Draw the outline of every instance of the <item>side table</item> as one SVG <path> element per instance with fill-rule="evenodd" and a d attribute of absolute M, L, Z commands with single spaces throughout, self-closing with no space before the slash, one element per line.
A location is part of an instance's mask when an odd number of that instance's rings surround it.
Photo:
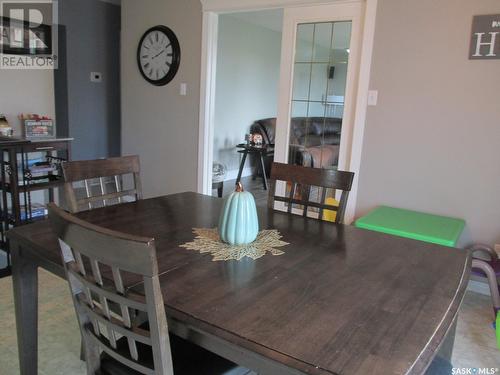
<path fill-rule="evenodd" d="M 225 181 L 218 181 L 216 182 L 212 182 L 212 190 L 216 189 L 217 191 L 217 196 L 220 198 L 224 197 L 223 196 L 223 182 Z"/>
<path fill-rule="evenodd" d="M 240 165 L 238 175 L 236 180 L 236 184 L 241 181 L 241 177 L 248 154 L 259 154 L 260 163 L 259 163 L 263 178 L 263 184 L 264 190 L 267 190 L 268 186 L 267 178 L 265 169 L 264 156 L 274 156 L 274 145 L 265 145 L 259 146 L 244 144 L 243 143 L 235 146 L 240 149 L 236 152 L 243 154 Z"/>

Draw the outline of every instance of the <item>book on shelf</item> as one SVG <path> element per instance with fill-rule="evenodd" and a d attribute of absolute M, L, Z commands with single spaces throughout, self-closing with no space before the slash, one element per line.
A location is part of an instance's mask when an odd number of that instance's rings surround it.
<path fill-rule="evenodd" d="M 44 217 L 48 215 L 48 211 L 45 205 L 38 203 L 33 203 L 31 206 L 31 216 L 29 216 L 29 213 L 24 205 L 20 206 L 20 218 L 23 222 L 24 221 L 28 219 L 32 219 Z"/>
<path fill-rule="evenodd" d="M 33 159 L 28 159 L 27 162 L 28 167 L 30 167 L 34 165 L 39 163 L 43 163 L 44 161 L 44 159 L 42 158 L 35 158 Z"/>
<path fill-rule="evenodd" d="M 30 167 L 29 170 L 30 171 L 32 175 L 46 173 L 53 172 L 57 171 L 57 168 L 53 166 L 32 166 L 34 167 Z"/>
<path fill-rule="evenodd" d="M 26 186 L 30 186 L 45 183 L 47 183 L 51 181 L 49 178 L 41 178 L 43 179 L 29 180 L 23 181 L 19 181 L 18 185 L 21 187 Z"/>
<path fill-rule="evenodd" d="M 25 162 L 27 167 L 26 172 L 33 174 L 31 175 L 46 173 L 52 173 L 58 171 L 58 166 L 53 163 L 48 162 L 41 158 L 37 158 L 33 159 L 29 159 Z M 18 160 L 18 174 L 21 175 L 23 171 L 22 163 Z"/>

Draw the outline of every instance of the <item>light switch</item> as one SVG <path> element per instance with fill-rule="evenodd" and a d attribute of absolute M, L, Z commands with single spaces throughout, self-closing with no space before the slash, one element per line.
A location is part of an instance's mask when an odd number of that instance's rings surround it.
<path fill-rule="evenodd" d="M 369 90 L 368 93 L 368 105 L 371 106 L 375 106 L 377 105 L 378 97 L 378 91 L 376 90 Z"/>
<path fill-rule="evenodd" d="M 102 74 L 99 72 L 91 72 L 90 75 L 90 81 L 93 82 L 98 83 L 102 82 Z"/>
<path fill-rule="evenodd" d="M 180 86 L 180 95 L 182 96 L 186 96 L 187 94 L 187 84 L 185 83 L 181 83 Z"/>

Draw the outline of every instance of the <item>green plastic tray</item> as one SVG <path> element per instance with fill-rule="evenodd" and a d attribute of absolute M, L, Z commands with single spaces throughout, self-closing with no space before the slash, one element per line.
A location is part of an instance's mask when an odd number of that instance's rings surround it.
<path fill-rule="evenodd" d="M 358 219 L 355 223 L 356 227 L 385 233 L 408 238 L 424 241 L 451 247 L 455 247 L 465 225 L 465 221 L 461 219 L 452 218 L 385 206 L 380 206 L 364 216 Z"/>

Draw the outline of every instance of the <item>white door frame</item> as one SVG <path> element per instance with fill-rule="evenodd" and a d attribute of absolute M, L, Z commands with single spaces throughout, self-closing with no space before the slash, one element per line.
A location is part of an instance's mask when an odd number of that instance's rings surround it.
<path fill-rule="evenodd" d="M 202 49 L 200 95 L 199 133 L 198 154 L 198 173 L 197 192 L 211 196 L 212 188 L 212 173 L 214 122 L 215 87 L 216 72 L 218 15 L 225 13 L 239 11 L 251 11 L 269 9 L 337 3 L 365 3 L 365 10 L 362 22 L 362 35 L 360 60 L 356 93 L 350 161 L 348 165 L 350 171 L 354 172 L 355 176 L 345 215 L 345 222 L 350 223 L 354 218 L 357 197 L 362 148 L 366 117 L 367 103 L 374 36 L 377 5 L 378 0 L 238 0 L 201 0 L 203 7 Z"/>

